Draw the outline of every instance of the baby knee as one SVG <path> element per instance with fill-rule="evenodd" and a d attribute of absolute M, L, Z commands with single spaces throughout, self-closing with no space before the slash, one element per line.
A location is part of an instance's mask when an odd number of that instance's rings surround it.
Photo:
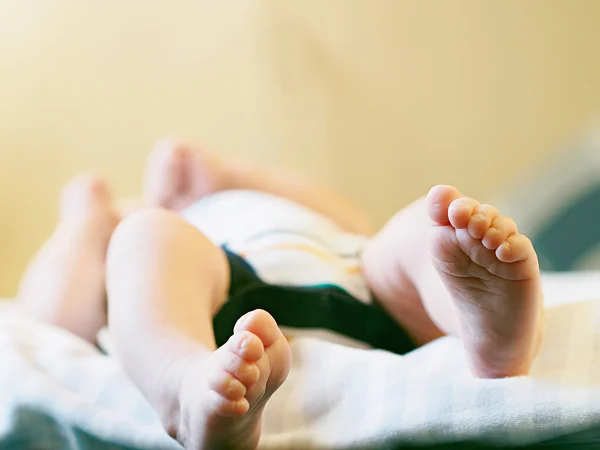
<path fill-rule="evenodd" d="M 153 208 L 135 212 L 124 218 L 114 232 L 110 244 L 111 249 L 123 247 L 137 246 L 139 244 L 146 246 L 173 235 L 177 235 L 181 233 L 181 229 L 189 227 L 189 225 L 175 213 L 163 209 Z"/>

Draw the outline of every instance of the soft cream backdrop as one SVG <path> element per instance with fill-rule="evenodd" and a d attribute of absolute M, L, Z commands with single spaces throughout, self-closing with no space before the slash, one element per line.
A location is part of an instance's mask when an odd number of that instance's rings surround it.
<path fill-rule="evenodd" d="M 93 169 L 109 176 L 120 195 L 138 195 L 144 158 L 154 141 L 167 133 L 198 141 L 221 153 L 297 168 L 342 189 L 369 208 L 379 221 L 436 182 L 454 182 L 471 194 L 485 197 L 499 190 L 503 183 L 569 138 L 600 106 L 600 2 L 595 0 L 423 1 L 418 0 L 206 1 L 151 2 L 147 1 L 1 0 L 0 11 L 0 296 L 14 293 L 18 276 L 29 256 L 52 229 L 58 188 L 77 171 Z"/>

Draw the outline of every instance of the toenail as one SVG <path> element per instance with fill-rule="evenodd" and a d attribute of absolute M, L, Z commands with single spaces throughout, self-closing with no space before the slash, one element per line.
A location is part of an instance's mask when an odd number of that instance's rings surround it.
<path fill-rule="evenodd" d="M 247 322 L 250 317 L 252 313 L 253 312 L 249 312 L 247 313 L 239 319 L 239 325 L 242 325 Z"/>
<path fill-rule="evenodd" d="M 245 337 L 240 341 L 239 346 L 239 348 L 242 350 L 246 349 L 246 348 L 249 344 L 250 340 L 249 337 Z"/>
<path fill-rule="evenodd" d="M 237 380 L 232 377 L 230 377 L 227 382 L 226 391 L 227 394 L 230 395 L 234 393 L 239 390 L 239 386 L 236 382 Z"/>

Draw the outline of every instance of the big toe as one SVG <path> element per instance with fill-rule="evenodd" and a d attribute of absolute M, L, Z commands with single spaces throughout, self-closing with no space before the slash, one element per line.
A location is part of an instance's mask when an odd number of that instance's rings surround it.
<path fill-rule="evenodd" d="M 279 338 L 283 336 L 275 320 L 270 314 L 263 310 L 254 310 L 241 317 L 237 322 L 234 328 L 234 333 L 238 333 L 243 331 L 247 331 L 259 337 L 265 348 L 266 348 L 273 344 Z"/>
<path fill-rule="evenodd" d="M 261 368 L 261 373 L 268 373 L 268 379 L 266 380 L 266 391 L 267 396 L 273 393 L 284 382 L 288 375 L 291 367 L 291 351 L 287 340 L 279 328 L 275 320 L 270 314 L 263 310 L 256 310 L 247 314 L 238 320 L 234 330 L 235 334 L 244 332 L 248 332 L 259 338 L 263 345 L 265 353 L 264 357 L 258 363 Z"/>
<path fill-rule="evenodd" d="M 431 220 L 440 225 L 449 225 L 450 223 L 448 212 L 449 208 L 453 201 L 461 197 L 461 195 L 457 188 L 447 185 L 437 185 L 430 190 L 426 198 L 427 213 Z"/>

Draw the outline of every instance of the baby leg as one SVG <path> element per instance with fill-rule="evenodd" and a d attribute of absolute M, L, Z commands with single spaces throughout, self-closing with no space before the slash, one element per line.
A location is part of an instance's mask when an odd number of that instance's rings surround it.
<path fill-rule="evenodd" d="M 98 177 L 90 176 L 80 176 L 71 182 L 63 191 L 59 223 L 51 237 L 31 261 L 21 281 L 17 298 L 19 306 L 40 320 L 63 328 L 91 342 L 95 342 L 97 333 L 106 322 L 105 287 L 105 257 L 110 237 L 119 219 L 105 182 Z"/>
<path fill-rule="evenodd" d="M 160 210 L 149 210 L 133 214 L 119 226 L 110 245 L 108 260 L 109 321 L 119 358 L 131 378 L 143 392 L 158 413 L 166 430 L 188 449 L 255 449 L 260 437 L 262 411 L 269 398 L 284 381 L 290 369 L 291 356 L 288 344 L 272 317 L 264 311 L 256 310 L 239 319 L 230 340 L 220 348 L 216 348 L 211 320 L 226 299 L 229 282 L 229 270 L 225 255 L 196 229 L 174 214 Z"/>
<path fill-rule="evenodd" d="M 541 287 L 536 254 L 529 240 L 518 232 L 513 220 L 500 216 L 496 209 L 462 196 L 454 187 L 438 186 L 430 191 L 427 199 L 418 201 L 396 215 L 368 246 L 363 257 L 364 269 L 371 288 L 389 312 L 421 343 L 433 339 L 443 332 L 461 335 L 473 372 L 481 377 L 496 377 L 526 374 L 538 347 L 541 330 Z"/>

